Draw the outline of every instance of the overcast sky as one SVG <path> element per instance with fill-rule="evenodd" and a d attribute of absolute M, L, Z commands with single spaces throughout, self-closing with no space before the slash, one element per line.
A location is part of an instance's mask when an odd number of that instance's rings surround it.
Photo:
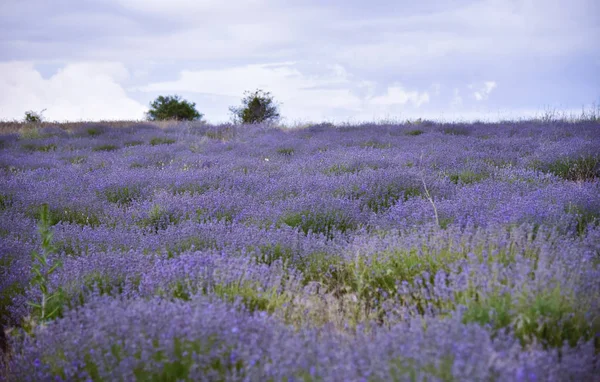
<path fill-rule="evenodd" d="M 397 1 L 319 0 L 297 1 L 231 0 L 0 0 L 0 120 L 22 119 L 26 110 L 44 111 L 45 120 L 84 120 L 143 119 L 151 101 L 159 95 L 177 94 L 194 103 L 207 121 L 215 123 L 230 120 L 229 106 L 239 106 L 245 90 L 263 89 L 272 93 L 286 122 L 321 121 L 375 121 L 385 119 L 425 118 L 455 120 L 517 118 L 555 109 L 562 111 L 578 111 L 600 101 L 600 0 L 491 0 L 487 1 L 443 0 Z"/>

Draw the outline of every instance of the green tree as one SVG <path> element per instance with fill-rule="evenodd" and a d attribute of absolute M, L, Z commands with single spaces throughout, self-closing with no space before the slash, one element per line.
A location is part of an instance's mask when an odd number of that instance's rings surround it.
<path fill-rule="evenodd" d="M 160 96 L 150 104 L 151 108 L 147 113 L 147 118 L 152 121 L 173 119 L 178 120 L 188 120 L 186 121 L 198 120 L 202 118 L 203 114 L 199 113 L 195 108 L 196 103 L 190 103 L 186 100 L 182 100 L 177 94 L 173 96 Z"/>
<path fill-rule="evenodd" d="M 245 91 L 245 96 L 242 100 L 243 107 L 230 107 L 229 110 L 233 115 L 235 123 L 243 123 L 250 124 L 266 122 L 274 122 L 278 120 L 280 116 L 278 109 L 278 105 L 275 104 L 270 93 L 258 89 L 253 92 Z"/>

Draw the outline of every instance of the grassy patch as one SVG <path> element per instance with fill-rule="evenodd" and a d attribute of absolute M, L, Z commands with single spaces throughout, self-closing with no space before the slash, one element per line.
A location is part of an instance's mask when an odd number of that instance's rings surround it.
<path fill-rule="evenodd" d="M 87 134 L 91 137 L 94 137 L 102 134 L 103 132 L 104 131 L 100 128 L 92 128 L 94 127 L 86 129 Z"/>
<path fill-rule="evenodd" d="M 13 198 L 12 195 L 0 194 L 0 211 L 5 210 L 11 207 L 13 202 Z"/>
<path fill-rule="evenodd" d="M 394 184 L 388 184 L 387 186 L 379 187 L 374 191 L 366 193 L 367 197 L 363 202 L 372 212 L 379 213 L 385 211 L 395 204 L 401 198 L 405 201 L 412 197 L 419 196 L 422 194 L 420 189 L 413 187 L 404 188 Z"/>
<path fill-rule="evenodd" d="M 48 221 L 51 226 L 58 224 L 60 222 L 85 226 L 95 227 L 101 224 L 99 215 L 87 209 L 80 209 L 69 207 L 55 207 L 48 210 L 49 214 Z M 29 209 L 28 215 L 38 220 L 41 218 L 41 214 L 39 206 L 36 206 Z"/>
<path fill-rule="evenodd" d="M 40 152 L 46 152 L 55 151 L 57 148 L 56 144 L 39 145 L 32 143 L 26 143 L 21 146 L 24 150 L 35 152 L 35 151 Z"/>
<path fill-rule="evenodd" d="M 589 320 L 584 311 L 578 308 L 574 298 L 557 286 L 534 293 L 523 292 L 516 300 L 510 294 L 497 291 L 487 295 L 483 295 L 476 290 L 471 290 L 459 296 L 457 303 L 465 305 L 466 309 L 463 316 L 464 323 L 475 322 L 482 325 L 489 325 L 495 333 L 509 326 L 524 345 L 536 340 L 547 346 L 560 348 L 566 340 L 571 346 L 575 346 L 580 339 L 590 340 L 600 328 L 600 323 Z"/>
<path fill-rule="evenodd" d="M 115 145 L 109 144 L 104 144 L 106 145 L 102 145 L 94 147 L 94 148 L 91 150 L 96 152 L 103 151 L 109 152 L 111 151 L 115 151 L 119 149 L 120 147 Z"/>
<path fill-rule="evenodd" d="M 142 141 L 129 141 L 124 143 L 124 145 L 127 147 L 132 147 L 144 144 L 144 142 Z"/>
<path fill-rule="evenodd" d="M 450 174 L 449 177 L 450 181 L 455 184 L 461 184 L 466 185 L 478 182 L 487 178 L 489 175 L 481 173 L 476 173 L 469 170 L 465 170 L 460 172 Z"/>
<path fill-rule="evenodd" d="M 414 130 L 410 130 L 406 132 L 406 135 L 411 136 L 417 136 L 423 134 L 424 132 L 423 130 L 415 129 Z"/>
<path fill-rule="evenodd" d="M 176 140 L 168 138 L 156 137 L 155 137 L 151 139 L 149 143 L 153 146 L 165 144 L 172 144 L 176 142 Z"/>
<path fill-rule="evenodd" d="M 341 175 L 351 173 L 355 173 L 359 172 L 362 168 L 361 166 L 352 166 L 344 164 L 335 164 L 323 170 L 323 173 L 327 175 Z"/>
<path fill-rule="evenodd" d="M 549 164 L 540 166 L 542 170 L 553 174 L 566 180 L 573 181 L 586 181 L 600 178 L 600 155 L 587 155 L 576 159 L 570 158 L 561 158 Z"/>
<path fill-rule="evenodd" d="M 108 188 L 103 191 L 104 196 L 108 202 L 116 204 L 123 206 L 131 204 L 135 200 L 141 197 L 141 191 L 139 187 L 133 186 L 123 186 L 119 187 L 114 187 Z"/>
<path fill-rule="evenodd" d="M 216 248 L 217 242 L 213 239 L 209 239 L 195 236 L 187 238 L 175 243 L 166 246 L 166 250 L 168 258 L 176 257 L 182 253 L 193 249 L 196 250 L 203 250 L 212 248 Z"/>
<path fill-rule="evenodd" d="M 278 150 L 277 148 L 277 153 L 284 156 L 289 156 L 293 155 L 295 151 L 294 148 L 279 148 Z"/>
<path fill-rule="evenodd" d="M 334 211 L 324 212 L 305 211 L 286 214 L 279 219 L 279 223 L 282 223 L 294 228 L 300 228 L 303 233 L 307 234 L 310 232 L 323 234 L 329 239 L 333 238 L 335 232 L 339 232 L 343 233 L 355 229 L 357 225 L 343 211 L 335 210 Z"/>
<path fill-rule="evenodd" d="M 175 225 L 179 223 L 179 219 L 174 215 L 165 210 L 159 205 L 155 204 L 149 212 L 147 217 L 140 220 L 139 223 L 140 226 L 150 228 L 155 232 L 166 229 L 171 225 Z"/>

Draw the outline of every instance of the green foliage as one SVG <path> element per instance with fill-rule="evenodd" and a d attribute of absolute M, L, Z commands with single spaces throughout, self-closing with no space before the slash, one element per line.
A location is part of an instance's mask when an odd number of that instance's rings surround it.
<path fill-rule="evenodd" d="M 280 218 L 279 222 L 295 228 L 300 228 L 305 235 L 309 232 L 324 234 L 327 238 L 332 239 L 335 232 L 345 233 L 345 232 L 356 228 L 356 223 L 351 220 L 342 210 L 334 210 L 333 211 L 321 212 L 306 211 L 287 214 Z"/>
<path fill-rule="evenodd" d="M 52 243 L 53 234 L 50 228 L 51 224 L 51 218 L 49 209 L 47 204 L 43 204 L 40 210 L 40 218 L 38 228 L 42 242 L 42 250 L 41 255 L 34 250 L 31 255 L 33 262 L 32 268 L 33 276 L 30 282 L 32 286 L 38 287 L 42 294 L 40 302 L 29 302 L 29 305 L 33 307 L 33 316 L 42 323 L 53 318 L 57 317 L 58 309 L 48 310 L 48 304 L 60 294 L 60 290 L 50 293 L 48 289 L 49 276 L 53 274 L 62 264 L 58 260 L 51 264 L 48 256 L 54 252 L 54 247 Z"/>
<path fill-rule="evenodd" d="M 396 359 L 390 362 L 391 374 L 394 381 L 413 381 L 422 380 L 426 381 L 431 380 L 447 382 L 452 382 L 456 381 L 453 373 L 454 357 L 452 354 L 440 360 L 438 364 L 418 365 L 415 359 L 408 358 Z M 431 379 L 423 378 L 422 373 L 432 377 Z"/>
<path fill-rule="evenodd" d="M 277 153 L 282 155 L 285 156 L 290 156 L 294 154 L 294 148 L 279 148 L 278 150 L 277 148 Z"/>
<path fill-rule="evenodd" d="M 289 247 L 285 247 L 278 243 L 275 245 L 267 245 L 259 247 L 259 253 L 256 259 L 257 263 L 262 264 L 270 266 L 277 261 L 281 260 L 284 264 L 291 265 L 293 258 L 293 250 Z"/>
<path fill-rule="evenodd" d="M 279 119 L 280 115 L 278 111 L 278 107 L 275 103 L 270 93 L 257 89 L 254 93 L 246 91 L 245 96 L 242 100 L 243 107 L 230 107 L 229 109 L 233 116 L 235 123 L 253 124 L 267 122 L 275 122 Z"/>
<path fill-rule="evenodd" d="M 40 112 L 29 111 L 25 112 L 24 122 L 27 123 L 41 123 L 43 119 L 42 113 L 47 109 L 45 109 Z"/>
<path fill-rule="evenodd" d="M 194 120 L 198 120 L 202 118 L 204 114 L 200 114 L 195 108 L 196 103 L 190 103 L 186 100 L 182 100 L 177 94 L 173 96 L 160 96 L 150 104 L 151 108 L 147 113 L 148 120 L 154 121 L 174 119 L 179 121 L 184 120 L 190 121 Z"/>
<path fill-rule="evenodd" d="M 141 226 L 151 228 L 155 232 L 166 229 L 170 225 L 174 225 L 178 224 L 179 220 L 177 217 L 165 210 L 159 205 L 155 203 L 149 212 L 147 217 L 141 220 L 139 223 Z"/>
<path fill-rule="evenodd" d="M 412 136 L 416 136 L 420 135 L 424 133 L 424 131 L 417 129 L 413 130 L 410 130 L 406 132 L 406 135 Z"/>
<path fill-rule="evenodd" d="M 584 181 L 593 180 L 600 177 L 600 155 L 589 155 L 576 158 L 561 158 L 547 165 L 541 165 L 541 169 L 551 173 L 566 180 L 573 181 Z"/>
<path fill-rule="evenodd" d="M 153 146 L 165 144 L 172 144 L 176 142 L 176 140 L 168 138 L 156 137 L 155 137 L 151 139 L 149 143 Z"/>
<path fill-rule="evenodd" d="M 68 207 L 62 207 L 58 208 L 52 208 L 48 210 L 49 213 L 47 217 L 49 226 L 53 226 L 61 222 L 62 222 L 84 226 L 88 226 L 95 227 L 100 225 L 100 217 L 96 214 L 86 208 L 84 210 Z M 38 220 L 42 219 L 42 214 L 41 209 L 34 210 L 33 213 L 28 213 Z"/>
<path fill-rule="evenodd" d="M 413 187 L 403 188 L 395 184 L 391 183 L 387 185 L 379 187 L 374 191 L 366 193 L 368 196 L 363 202 L 369 209 L 376 213 L 382 212 L 388 209 L 396 203 L 401 198 L 405 201 L 412 197 L 419 196 L 422 194 L 420 189 Z"/>
<path fill-rule="evenodd" d="M 12 205 L 12 199 L 13 199 L 11 195 L 0 194 L 0 211 L 4 210 L 8 208 Z"/>
<path fill-rule="evenodd" d="M 285 293 L 281 293 L 274 287 L 264 291 L 260 286 L 247 281 L 241 281 L 224 284 L 218 284 L 214 286 L 214 294 L 226 301 L 233 302 L 240 300 L 250 312 L 261 311 L 265 311 L 272 314 L 276 309 L 281 308 L 285 303 L 289 301 L 289 297 Z"/>
<path fill-rule="evenodd" d="M 600 211 L 590 210 L 575 204 L 570 203 L 565 209 L 566 213 L 575 215 L 576 219 L 576 224 L 575 228 L 576 232 L 579 236 L 583 236 L 587 231 L 588 227 L 600 224 Z"/>
<path fill-rule="evenodd" d="M 449 175 L 450 181 L 455 184 L 466 184 L 464 185 L 475 183 L 487 178 L 487 175 L 482 173 L 476 173 L 470 170 L 465 170 L 458 173 L 454 173 Z"/>
<path fill-rule="evenodd" d="M 105 151 L 109 152 L 110 151 L 114 151 L 119 149 L 119 146 L 114 145 L 110 144 L 107 144 L 103 145 L 97 146 L 93 148 L 93 151 Z"/>
<path fill-rule="evenodd" d="M 203 250 L 207 249 L 216 248 L 217 242 L 213 239 L 206 238 L 194 236 L 182 240 L 173 244 L 167 246 L 166 249 L 167 257 L 172 258 L 177 256 L 184 252 L 191 250 Z"/>
<path fill-rule="evenodd" d="M 56 144 L 38 145 L 31 143 L 26 143 L 22 145 L 22 148 L 28 151 L 51 152 L 50 151 L 55 151 L 57 147 Z"/>
<path fill-rule="evenodd" d="M 493 331 L 497 332 L 509 326 L 524 345 L 536 340 L 549 347 L 561 347 L 566 340 L 570 346 L 575 346 L 581 338 L 588 340 L 600 329 L 600 325 L 587 319 L 585 311 L 578 309 L 574 299 L 558 286 L 556 286 L 534 293 L 525 291 L 515 299 L 510 294 L 497 291 L 487 295 L 483 295 L 474 289 L 458 296 L 457 304 L 462 304 L 466 306 L 466 310 L 463 316 L 463 323 L 474 322 L 484 325 L 490 325 Z"/>
<path fill-rule="evenodd" d="M 93 137 L 102 134 L 102 130 L 100 128 L 96 128 L 92 127 L 93 128 L 89 128 L 85 131 L 87 132 L 89 136 Z"/>
<path fill-rule="evenodd" d="M 125 186 L 121 187 L 114 187 L 105 189 L 103 193 L 105 197 L 109 202 L 117 204 L 122 206 L 131 204 L 133 201 L 141 196 L 141 192 L 139 188 L 134 186 L 131 187 Z"/>

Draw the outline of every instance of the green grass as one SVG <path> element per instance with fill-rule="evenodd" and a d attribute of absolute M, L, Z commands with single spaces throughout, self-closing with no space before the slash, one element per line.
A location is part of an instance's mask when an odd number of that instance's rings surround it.
<path fill-rule="evenodd" d="M 357 173 L 363 168 L 360 166 L 351 166 L 344 164 L 335 164 L 322 171 L 326 175 L 341 175 L 346 174 Z"/>
<path fill-rule="evenodd" d="M 50 213 L 49 218 L 49 224 L 52 226 L 62 222 L 71 224 L 75 224 L 83 226 L 98 227 L 101 223 L 100 216 L 94 212 L 87 209 L 88 208 L 80 209 L 69 207 L 54 207 L 49 210 Z M 28 215 L 38 220 L 41 218 L 41 213 L 38 205 L 28 209 Z"/>
<path fill-rule="evenodd" d="M 406 135 L 411 136 L 417 136 L 422 134 L 425 132 L 422 130 L 416 129 L 414 130 L 410 130 L 406 132 Z"/>
<path fill-rule="evenodd" d="M 46 152 L 55 151 L 57 148 L 56 144 L 39 145 L 32 143 L 23 143 L 21 147 L 25 150 L 35 152 L 35 151 L 42 152 Z"/>
<path fill-rule="evenodd" d="M 126 186 L 121 187 L 106 188 L 103 192 L 103 196 L 111 203 L 117 204 L 123 206 L 129 205 L 135 200 L 141 197 L 141 192 L 139 188 L 135 186 L 130 187 Z"/>
<path fill-rule="evenodd" d="M 546 165 L 541 165 L 539 169 L 553 174 L 568 181 L 589 181 L 600 178 L 600 155 L 588 155 L 577 158 L 561 158 L 553 162 Z"/>
<path fill-rule="evenodd" d="M 308 211 L 288 213 L 281 217 L 278 223 L 287 225 L 294 228 L 299 228 L 305 235 L 310 232 L 324 234 L 327 238 L 332 239 L 335 232 L 339 232 L 344 233 L 357 227 L 356 223 L 351 220 L 343 211 L 337 210 L 326 212 L 316 212 Z"/>
<path fill-rule="evenodd" d="M 12 195 L 2 194 L 0 194 L 0 211 L 5 210 L 11 207 L 13 202 L 13 198 Z"/>
<path fill-rule="evenodd" d="M 293 155 L 295 151 L 294 148 L 279 148 L 278 150 L 277 148 L 277 153 L 284 156 L 289 156 Z"/>
<path fill-rule="evenodd" d="M 114 151 L 118 150 L 120 147 L 115 145 L 109 144 L 104 144 L 106 145 L 102 145 L 94 147 L 94 148 L 91 150 L 96 152 L 103 151 L 107 152 Z"/>
<path fill-rule="evenodd" d="M 152 229 L 155 232 L 166 229 L 171 225 L 175 225 L 179 223 L 179 218 L 165 210 L 159 205 L 155 204 L 151 209 L 148 214 L 148 216 L 140 220 L 138 223 L 140 226 Z"/>
<path fill-rule="evenodd" d="M 168 258 L 172 258 L 177 256 L 184 252 L 194 249 L 195 250 L 203 250 L 207 249 L 216 248 L 217 242 L 213 239 L 203 238 L 194 236 L 182 240 L 176 243 L 172 244 L 166 246 L 166 251 Z"/>
<path fill-rule="evenodd" d="M 487 178 L 489 175 L 481 173 L 476 173 L 470 170 L 465 170 L 460 172 L 450 174 L 449 177 L 450 181 L 455 184 L 461 184 L 465 185 L 472 184 L 478 182 Z"/>
<path fill-rule="evenodd" d="M 153 146 L 165 144 L 172 144 L 176 142 L 176 140 L 168 138 L 156 137 L 155 137 L 151 139 L 149 143 Z"/>
<path fill-rule="evenodd" d="M 103 133 L 102 129 L 98 128 L 89 128 L 86 130 L 87 134 L 91 137 L 94 137 L 102 134 Z"/>
<path fill-rule="evenodd" d="M 497 333 L 506 328 L 510 328 L 521 341 L 523 345 L 537 341 L 548 347 L 560 348 L 565 341 L 571 346 L 575 346 L 580 339 L 590 340 L 600 329 L 600 322 L 588 319 L 584 307 L 578 306 L 575 299 L 557 285 L 535 293 L 524 291 L 516 299 L 510 294 L 496 291 L 489 295 L 484 295 L 475 290 L 470 290 L 458 296 L 457 303 L 466 306 L 466 310 L 463 315 L 463 322 L 467 323 L 471 322 L 491 326 L 493 333 Z"/>

